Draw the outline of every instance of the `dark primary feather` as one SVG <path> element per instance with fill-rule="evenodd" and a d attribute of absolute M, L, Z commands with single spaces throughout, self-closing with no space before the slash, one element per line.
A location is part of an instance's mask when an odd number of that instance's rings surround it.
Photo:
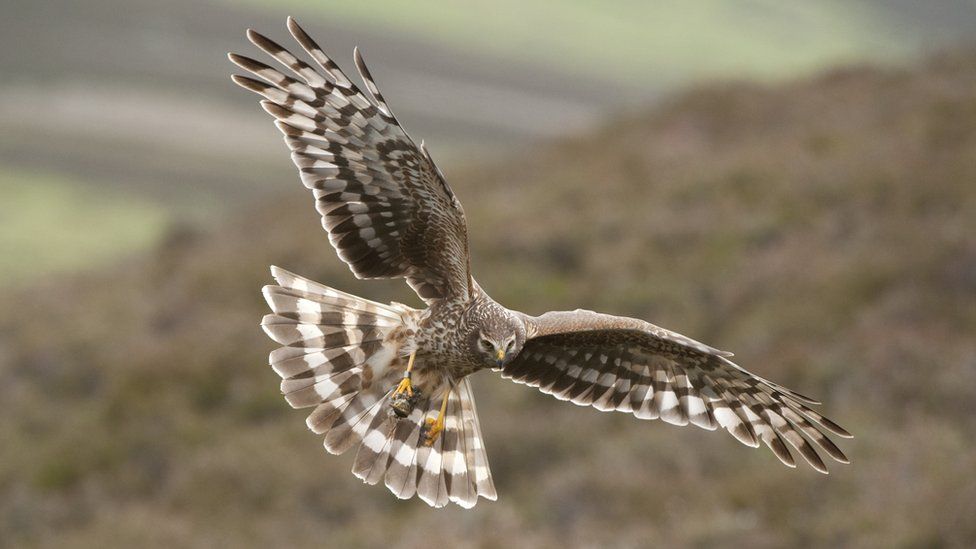
<path fill-rule="evenodd" d="M 330 240 L 341 258 L 359 278 L 383 278 L 404 277 L 420 296 L 427 301 L 449 297 L 468 297 L 470 286 L 466 221 L 460 203 L 424 148 L 417 146 L 401 127 L 374 82 L 358 49 L 354 57 L 368 94 L 364 93 L 355 85 L 291 17 L 287 24 L 293 37 L 317 65 L 317 69 L 257 32 L 247 31 L 250 40 L 297 77 L 288 76 L 277 69 L 247 57 L 230 53 L 230 60 L 258 78 L 234 75 L 234 82 L 266 98 L 260 104 L 276 119 L 305 185 L 312 190 Z"/>
<path fill-rule="evenodd" d="M 398 123 L 357 50 L 354 59 L 366 87 L 363 93 L 292 19 L 288 20 L 289 31 L 315 64 L 309 64 L 262 35 L 248 30 L 248 38 L 292 74 L 232 53 L 230 59 L 255 77 L 234 75 L 234 82 L 264 97 L 261 104 L 282 131 L 304 184 L 312 191 L 331 243 L 356 275 L 362 278 L 403 277 L 428 302 L 449 298 L 447 305 L 422 312 L 397 304 L 384 305 L 347 294 L 275 268 L 276 284 L 263 290 L 272 311 L 261 323 L 266 333 L 281 346 L 269 356 L 287 402 L 296 408 L 315 407 L 305 420 L 311 431 L 323 435 L 326 450 L 339 454 L 357 447 L 353 473 L 369 484 L 382 483 L 401 499 L 417 496 L 435 508 L 454 502 L 469 508 L 481 497 L 496 498 L 464 358 L 464 348 L 458 349 L 459 315 L 476 298 L 486 297 L 471 279 L 465 218 L 459 202 L 423 146 L 415 144 Z M 828 472 L 821 453 L 846 464 L 849 460 L 828 436 L 850 437 L 849 433 L 810 408 L 818 402 L 746 371 L 729 360 L 732 355 L 644 321 L 579 310 L 531 317 L 497 307 L 476 320 L 480 329 L 513 315 L 524 323 L 526 342 L 516 358 L 504 366 L 502 375 L 577 404 L 712 430 L 721 426 L 746 446 L 767 445 L 784 464 L 796 466 L 791 446 L 817 471 Z M 418 339 L 437 360 L 445 359 L 444 383 L 424 389 L 405 419 L 391 412 L 389 401 L 406 368 L 406 356 L 419 348 Z M 430 445 L 424 444 L 426 423 L 438 417 L 442 393 L 446 395 L 444 431 Z"/>
<path fill-rule="evenodd" d="M 503 376 L 539 389 L 560 399 L 606 411 L 615 410 L 633 414 L 641 419 L 659 419 L 677 425 L 693 424 L 706 429 L 724 428 L 742 443 L 753 447 L 765 443 L 785 465 L 796 466 L 789 447 L 794 447 L 815 470 L 826 473 L 827 469 L 817 449 L 839 462 L 848 463 L 848 459 L 827 435 L 850 437 L 849 433 L 810 408 L 816 402 L 744 370 L 729 360 L 730 354 L 712 348 L 686 337 L 639 320 L 578 310 L 569 312 L 551 312 L 539 317 L 523 317 L 528 329 L 529 338 L 519 355 L 503 369 Z"/>

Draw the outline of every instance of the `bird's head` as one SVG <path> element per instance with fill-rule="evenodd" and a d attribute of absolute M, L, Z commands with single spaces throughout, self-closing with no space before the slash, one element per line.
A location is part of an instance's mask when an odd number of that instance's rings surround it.
<path fill-rule="evenodd" d="M 500 314 L 498 315 L 486 315 L 469 334 L 468 341 L 472 354 L 481 358 L 486 365 L 492 368 L 502 368 L 519 354 L 525 341 L 525 331 L 524 324 L 512 314 Z"/>

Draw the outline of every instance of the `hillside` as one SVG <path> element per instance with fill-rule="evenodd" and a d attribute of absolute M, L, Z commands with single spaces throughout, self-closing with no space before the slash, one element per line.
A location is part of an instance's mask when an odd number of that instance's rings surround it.
<path fill-rule="evenodd" d="M 93 0 L 74 2 L 8 2 L 0 19 L 0 260 L 0 285 L 19 285 L 38 273 L 53 275 L 85 269 L 154 247 L 173 222 L 212 227 L 234 210 L 264 194 L 289 162 L 273 145 L 279 142 L 263 118 L 253 116 L 253 99 L 226 81 L 231 67 L 223 53 L 247 49 L 242 31 L 251 26 L 277 39 L 285 39 L 284 16 L 297 15 L 343 67 L 351 68 L 353 46 L 363 46 L 372 71 L 401 119 L 416 134 L 437 145 L 438 159 L 448 165 L 458 158 L 505 155 L 537 142 L 592 129 L 610 112 L 650 101 L 700 81 L 728 77 L 772 81 L 805 76 L 843 62 L 903 63 L 931 50 L 971 42 L 976 33 L 976 5 L 970 0 L 867 0 L 854 4 L 840 0 L 787 5 L 767 0 L 660 2 L 553 0 L 484 2 L 316 0 L 249 0 L 244 2 L 179 0 Z M 27 252 L 38 259 L 28 268 L 18 259 Z"/>
<path fill-rule="evenodd" d="M 326 3 L 308 0 L 248 0 L 248 4 L 276 13 L 285 10 L 410 35 L 460 51 L 472 51 L 504 59 L 533 59 L 587 79 L 594 75 L 615 83 L 635 82 L 660 89 L 726 75 L 753 78 L 780 78 L 807 74 L 812 70 L 854 60 L 894 61 L 916 56 L 919 52 L 971 41 L 976 27 L 976 6 L 970 0 L 932 0 L 923 4 L 910 0 L 867 0 L 855 3 L 837 0 L 797 3 L 771 2 L 767 0 L 699 0 L 693 3 L 670 0 L 651 2 L 595 2 L 588 0 L 537 0 L 529 4 L 518 0 L 496 0 L 486 4 L 446 3 L 435 0 L 417 0 L 413 2 L 336 0 Z"/>
<path fill-rule="evenodd" d="M 173 231 L 158 250 L 102 272 L 44 281 L 0 300 L 0 440 L 0 539 L 28 545 L 170 547 L 308 545 L 430 546 L 431 541 L 463 546 L 588 544 L 593 546 L 698 545 L 739 547 L 971 545 L 976 539 L 976 441 L 976 53 L 940 56 L 911 69 L 849 68 L 783 86 L 715 85 L 680 94 L 649 112 L 624 115 L 592 135 L 457 169 L 447 174 L 468 212 L 476 277 L 498 301 L 527 312 L 582 307 L 641 317 L 735 353 L 742 366 L 825 401 L 824 411 L 857 436 L 841 445 L 854 462 L 827 475 L 782 467 L 769 452 L 747 449 L 725 435 L 578 408 L 482 373 L 474 384 L 500 500 L 468 512 L 397 501 L 383 488 L 365 486 L 349 474 L 352 456 L 330 457 L 278 395 L 277 376 L 263 364 L 271 346 L 257 326 L 264 309 L 259 293 L 273 263 L 372 299 L 416 302 L 402 282 L 355 282 L 329 248 L 310 201 L 292 171 L 281 171 L 278 190 L 213 232 Z"/>

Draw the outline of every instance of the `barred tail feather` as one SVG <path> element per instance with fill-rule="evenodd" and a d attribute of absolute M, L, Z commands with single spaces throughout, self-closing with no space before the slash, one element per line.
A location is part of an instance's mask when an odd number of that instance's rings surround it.
<path fill-rule="evenodd" d="M 356 428 L 364 414 L 375 413 L 377 406 L 398 378 L 396 345 L 388 339 L 402 323 L 401 309 L 363 299 L 319 284 L 272 266 L 272 273 L 279 285 L 265 287 L 263 293 L 273 312 L 262 319 L 262 327 L 269 337 L 284 346 L 270 353 L 269 362 L 282 379 L 281 390 L 287 402 L 294 408 L 315 407 L 307 419 L 307 425 L 314 433 L 326 435 L 325 446 L 330 452 L 340 453 L 357 442 Z"/>
<path fill-rule="evenodd" d="M 369 484 L 384 483 L 399 499 L 418 497 L 436 508 L 452 502 L 467 508 L 475 505 L 479 496 L 492 500 L 496 497 L 469 381 L 463 379 L 450 390 L 443 431 L 432 446 L 423 445 L 425 423 L 438 417 L 442 395 L 433 394 L 419 401 L 410 415 L 402 420 L 391 413 L 388 401 L 405 368 L 403 342 L 396 337 L 404 323 L 405 306 L 380 304 L 330 288 L 272 266 L 277 285 L 265 286 L 263 293 L 272 310 L 261 322 L 267 335 L 283 346 L 270 353 L 269 362 L 281 379 L 281 392 L 293 408 L 315 407 L 305 420 L 310 430 L 324 436 L 324 449 L 336 455 L 358 447 L 352 473 Z"/>
<path fill-rule="evenodd" d="M 466 456 L 469 471 L 473 473 L 473 478 L 476 494 L 490 500 L 497 500 L 497 495 L 490 471 L 475 403 L 468 380 L 463 380 L 459 385 L 462 420 L 464 427 L 464 436 Z"/>
<path fill-rule="evenodd" d="M 353 473 L 368 484 L 384 483 L 398 498 L 407 499 L 417 496 L 431 506 L 439 508 L 452 502 L 469 509 L 476 504 L 479 496 L 491 500 L 497 498 L 489 467 L 469 381 L 464 379 L 449 391 L 444 430 L 429 447 L 424 444 L 424 425 L 438 417 L 442 396 L 434 395 L 421 401 L 407 418 L 400 419 L 387 415 L 375 417 L 367 430 L 355 461 Z"/>

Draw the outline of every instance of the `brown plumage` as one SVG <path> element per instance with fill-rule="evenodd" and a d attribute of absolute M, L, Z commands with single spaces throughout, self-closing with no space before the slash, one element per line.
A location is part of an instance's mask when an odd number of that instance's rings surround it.
<path fill-rule="evenodd" d="M 767 445 L 784 464 L 795 466 L 791 446 L 817 471 L 828 471 L 820 453 L 845 464 L 849 461 L 827 435 L 850 436 L 846 431 L 810 408 L 817 402 L 744 370 L 729 360 L 732 355 L 640 320 L 585 311 L 551 312 L 535 318 L 503 307 L 490 298 L 471 276 L 466 222 L 461 205 L 422 143 L 419 147 L 401 127 L 371 77 L 358 50 L 354 57 L 367 91 L 361 91 L 292 18 L 287 28 L 317 66 L 308 64 L 260 34 L 248 30 L 248 39 L 293 73 L 293 77 L 256 60 L 234 54 L 229 59 L 259 79 L 234 74 L 234 82 L 264 97 L 261 103 L 283 134 L 305 186 L 311 190 L 331 243 L 358 278 L 404 278 L 428 305 L 423 311 L 394 303 L 384 305 L 335 290 L 274 267 L 275 284 L 263 290 L 272 311 L 261 323 L 268 335 L 283 346 L 270 354 L 270 364 L 282 378 L 281 389 L 291 407 L 315 407 L 306 420 L 311 431 L 324 436 L 325 449 L 336 454 L 357 448 L 353 473 L 371 485 L 382 482 L 399 498 L 419 497 L 434 507 L 453 502 L 471 508 L 479 497 L 496 498 L 468 375 L 482 369 L 500 370 L 503 377 L 535 387 L 562 400 L 681 425 L 692 424 L 709 430 L 722 427 L 747 446 Z"/>

